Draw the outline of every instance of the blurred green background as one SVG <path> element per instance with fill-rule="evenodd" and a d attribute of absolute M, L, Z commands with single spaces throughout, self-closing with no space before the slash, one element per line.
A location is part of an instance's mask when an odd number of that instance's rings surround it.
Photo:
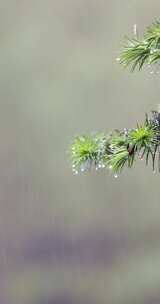
<path fill-rule="evenodd" d="M 159 17 L 160 1 L 128 0 L 119 1 L 95 0 L 38 0 L 6 0 L 0 2 L 0 304 L 156 304 L 160 302 L 160 174 L 155 174 L 140 161 L 131 172 L 126 170 L 117 180 L 107 171 L 88 173 L 84 175 L 73 176 L 68 159 L 67 150 L 72 139 L 76 134 L 97 131 L 109 131 L 115 128 L 131 127 L 144 118 L 144 113 L 157 108 L 160 92 L 160 78 L 145 71 L 132 74 L 120 67 L 115 60 L 119 53 L 124 36 L 132 33 L 133 24 L 137 23 L 139 31 L 143 31 L 144 27 Z"/>

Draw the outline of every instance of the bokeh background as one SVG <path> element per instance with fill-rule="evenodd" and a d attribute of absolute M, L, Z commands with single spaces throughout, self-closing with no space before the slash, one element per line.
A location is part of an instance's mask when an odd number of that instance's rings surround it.
<path fill-rule="evenodd" d="M 115 128 L 131 127 L 144 118 L 144 113 L 157 108 L 160 94 L 160 76 L 151 75 L 146 71 L 132 74 L 120 67 L 116 61 L 124 36 L 132 34 L 133 24 L 137 23 L 139 31 L 143 31 L 144 27 L 159 18 L 160 1 L 130 0 L 117 1 L 97 0 L 10 0 L 0 1 L 0 304 L 160 304 L 160 174 L 154 174 L 140 160 L 132 171 L 125 171 L 117 180 L 107 171 L 95 172 L 74 176 L 71 170 L 67 152 L 71 140 L 77 134 L 98 131 L 109 131 Z"/>

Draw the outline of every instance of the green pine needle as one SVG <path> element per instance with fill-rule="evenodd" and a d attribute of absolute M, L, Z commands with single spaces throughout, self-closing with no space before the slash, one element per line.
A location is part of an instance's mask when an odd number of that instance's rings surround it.
<path fill-rule="evenodd" d="M 126 41 L 123 49 L 120 55 L 119 61 L 122 64 L 126 67 L 131 65 L 131 70 L 134 71 L 137 67 L 140 71 L 145 65 L 155 64 L 159 62 L 160 58 L 160 22 L 156 21 L 158 22 L 153 23 L 151 26 L 147 27 L 142 38 L 140 39 L 136 37 L 130 38 L 126 38 Z"/>
<path fill-rule="evenodd" d="M 144 126 L 146 125 L 138 127 L 137 128 L 137 129 L 130 131 L 129 136 L 132 143 L 132 145 L 134 145 L 136 149 L 140 151 L 142 148 L 146 148 L 151 146 L 153 144 L 154 138 L 154 131 L 152 127 L 153 126 Z"/>
<path fill-rule="evenodd" d="M 132 166 L 132 162 L 128 160 L 130 159 L 129 153 L 125 147 L 124 147 L 117 149 L 108 159 L 106 163 L 106 165 L 115 173 L 120 173 L 124 166 L 127 165 L 130 167 Z"/>
<path fill-rule="evenodd" d="M 120 173 L 124 167 L 132 168 L 133 165 L 136 158 L 145 159 L 147 165 L 150 159 L 152 160 L 153 170 L 155 166 L 156 155 L 159 153 L 160 141 L 160 117 L 157 111 L 153 111 L 153 118 L 149 120 L 147 115 L 144 124 L 133 129 L 121 131 L 117 130 L 109 135 L 99 134 L 88 136 L 77 136 L 72 144 L 70 153 L 71 155 L 72 167 L 73 171 L 77 174 L 81 171 L 85 171 L 90 169 L 94 165 L 96 169 L 108 167 L 115 173 Z M 160 164 L 158 166 L 160 169 Z"/>
<path fill-rule="evenodd" d="M 101 134 L 91 135 L 77 136 L 71 145 L 70 154 L 73 172 L 77 174 L 81 171 L 89 170 L 94 165 L 96 169 L 108 167 L 116 174 L 122 171 L 124 167 L 131 168 L 137 158 L 145 159 L 146 164 L 147 166 L 151 159 L 153 169 L 154 171 L 156 158 L 158 161 L 158 169 L 160 172 L 160 113 L 156 111 L 153 111 L 151 120 L 146 114 L 146 118 L 143 124 L 132 129 L 125 129 L 122 131 L 117 130 L 108 135 Z M 126 42 L 119 59 L 117 60 L 126 67 L 130 65 L 133 72 L 137 67 L 140 71 L 145 65 L 153 65 L 157 68 L 160 63 L 160 22 L 158 20 L 146 28 L 142 38 L 138 38 L 136 33 L 133 38 L 126 38 Z"/>
<path fill-rule="evenodd" d="M 104 150 L 106 147 L 106 139 L 103 134 L 96 134 L 98 135 L 89 136 L 83 135 L 85 136 L 77 136 L 71 146 L 71 156 L 73 171 L 77 173 L 78 173 L 79 169 L 80 171 L 84 171 L 90 168 L 93 162 L 94 162 L 95 166 L 101 160 L 103 153 L 104 155 Z"/>

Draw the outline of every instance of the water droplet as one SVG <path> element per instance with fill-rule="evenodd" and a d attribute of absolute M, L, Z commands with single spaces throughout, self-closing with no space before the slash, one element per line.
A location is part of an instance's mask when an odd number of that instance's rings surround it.
<path fill-rule="evenodd" d="M 102 164 L 102 168 L 105 168 L 105 164 Z"/>
<path fill-rule="evenodd" d="M 99 163 L 98 168 L 101 168 L 103 166 L 100 164 Z"/>
<path fill-rule="evenodd" d="M 77 176 L 79 172 L 76 170 L 75 173 Z"/>
<path fill-rule="evenodd" d="M 119 56 L 117 59 L 116 57 L 116 61 L 121 62 L 119 61 L 121 60 Z"/>
<path fill-rule="evenodd" d="M 137 24 L 134 24 L 133 28 L 133 32 L 136 37 L 137 35 Z"/>
<path fill-rule="evenodd" d="M 127 135 L 128 135 L 128 131 L 125 127 L 124 129 L 124 134 Z"/>
<path fill-rule="evenodd" d="M 109 169 L 112 170 L 112 166 L 110 164 Z"/>
<path fill-rule="evenodd" d="M 150 74 L 154 74 L 154 73 L 153 69 L 151 72 L 150 70 Z"/>
<path fill-rule="evenodd" d="M 118 178 L 118 174 L 116 172 L 114 175 L 114 178 Z"/>
<path fill-rule="evenodd" d="M 81 170 L 81 172 L 84 172 L 85 170 L 86 169 L 82 167 Z"/>
<path fill-rule="evenodd" d="M 98 168 L 98 167 L 95 168 L 97 172 Z"/>

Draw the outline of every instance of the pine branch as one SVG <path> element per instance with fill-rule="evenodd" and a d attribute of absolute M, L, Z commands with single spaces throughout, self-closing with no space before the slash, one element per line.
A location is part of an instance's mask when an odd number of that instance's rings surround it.
<path fill-rule="evenodd" d="M 73 172 L 77 174 L 84 171 L 89 170 L 94 166 L 96 170 L 107 167 L 112 170 L 116 177 L 118 173 L 120 173 L 124 167 L 132 168 L 137 158 L 144 159 L 147 166 L 151 159 L 153 170 L 155 170 L 155 161 L 158 160 L 158 170 L 160 173 L 160 111 L 152 111 L 152 116 L 150 120 L 147 115 L 143 124 L 133 129 L 125 129 L 122 131 L 117 130 L 107 135 L 103 134 L 99 134 L 88 136 L 85 135 L 76 137 L 71 146 L 70 157 L 71 159 Z M 118 60 L 124 67 L 131 66 L 131 70 L 134 71 L 137 67 L 140 71 L 145 65 L 160 67 L 160 22 L 156 21 L 151 26 L 147 27 L 142 38 L 138 38 L 137 33 L 135 33 L 133 38 L 127 38 L 125 45 Z"/>
<path fill-rule="evenodd" d="M 132 168 L 134 163 L 137 158 L 144 159 L 147 165 L 150 157 L 152 162 L 153 170 L 155 167 L 155 161 L 156 157 L 159 153 L 160 143 L 160 114 L 154 110 L 152 113 L 152 118 L 149 120 L 147 114 L 144 122 L 141 126 L 137 125 L 137 127 L 133 129 L 125 129 L 122 131 L 117 130 L 110 134 L 105 136 L 104 134 L 99 134 L 88 136 L 77 136 L 72 144 L 70 153 L 72 162 L 72 167 L 75 174 L 78 174 L 81 170 L 81 172 L 89 170 L 94 166 L 96 170 L 107 167 L 112 170 L 115 176 L 121 172 L 124 167 Z M 160 168 L 160 161 L 158 156 L 158 168 Z"/>
<path fill-rule="evenodd" d="M 133 38 L 126 38 L 126 41 L 123 49 L 121 53 L 119 58 L 117 59 L 123 66 L 128 67 L 126 66 L 131 66 L 131 70 L 133 71 L 137 68 L 140 70 L 146 65 L 156 64 L 160 62 L 160 22 L 156 21 L 158 22 L 153 23 L 151 26 L 147 27 L 142 38 L 138 38 L 135 34 Z"/>

